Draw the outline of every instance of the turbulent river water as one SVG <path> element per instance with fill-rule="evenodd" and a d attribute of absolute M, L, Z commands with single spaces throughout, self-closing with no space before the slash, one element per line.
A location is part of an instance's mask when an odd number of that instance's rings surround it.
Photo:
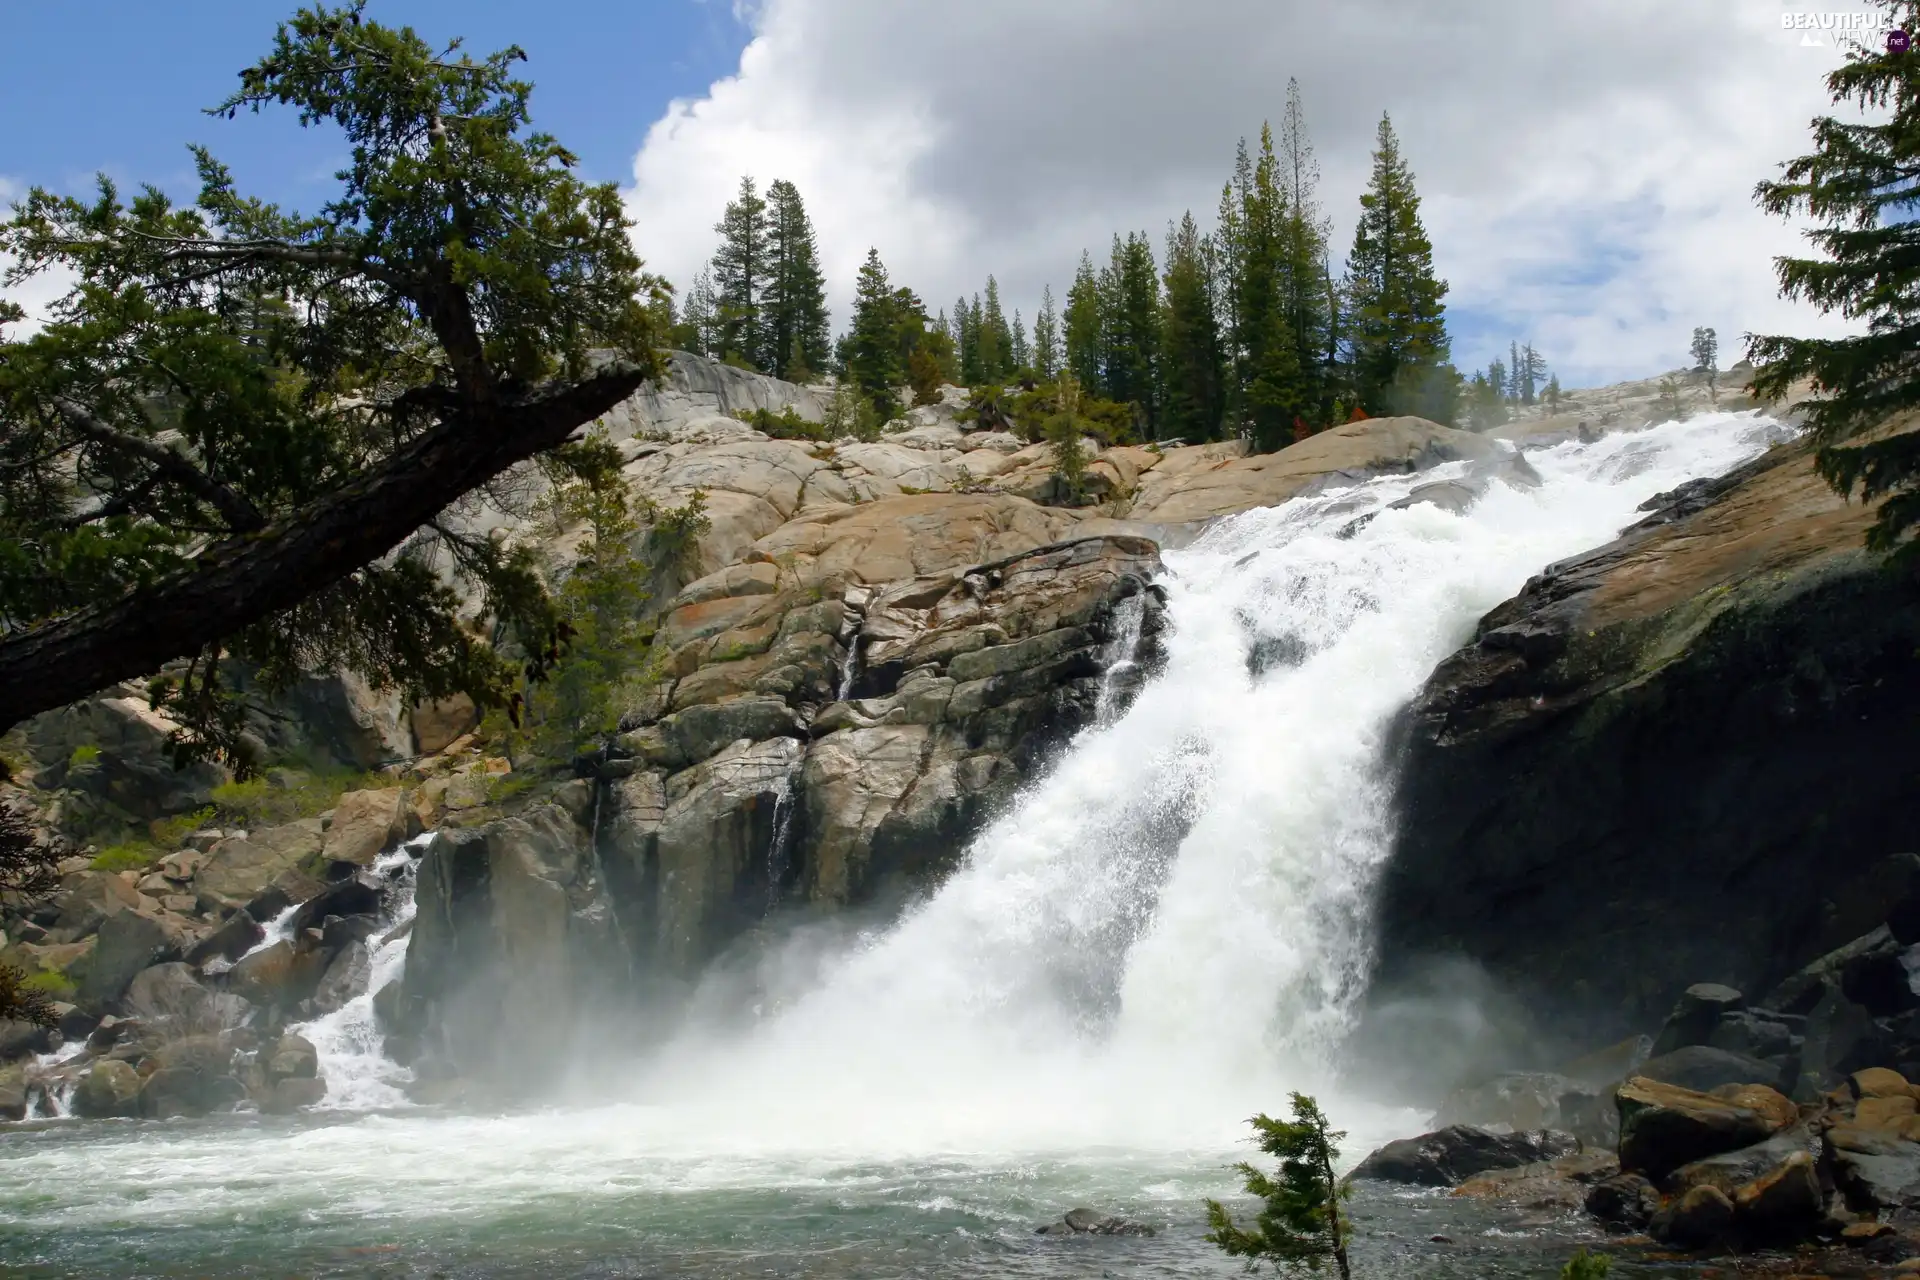
<path fill-rule="evenodd" d="M 1548 562 L 1607 542 L 1651 495 L 1753 457 L 1781 428 L 1759 416 L 1718 414 L 1529 454 L 1537 487 L 1494 481 L 1467 511 L 1390 506 L 1416 486 L 1467 473 L 1465 464 L 1372 482 L 1220 521 L 1191 547 L 1166 554 L 1170 626 L 1165 664 L 1130 707 L 1080 736 L 1054 769 L 976 840 L 961 870 L 901 918 L 853 938 L 798 932 L 763 958 L 753 1014 L 692 1027 L 633 1071 L 621 1101 L 470 1115 L 404 1106 L 401 1071 L 382 1058 L 367 996 L 310 1028 L 331 1087 L 328 1110 L 292 1118 L 240 1115 L 166 1122 L 50 1120 L 0 1134 L 0 1276 L 845 1277 L 1230 1275 L 1238 1269 L 1202 1242 L 1202 1197 L 1232 1197 L 1249 1114 L 1283 1109 L 1288 1090 L 1312 1091 L 1349 1135 L 1348 1157 L 1421 1128 L 1426 1116 L 1349 1096 L 1338 1057 L 1368 970 L 1367 892 L 1389 845 L 1382 741 L 1391 717 L 1479 617 Z M 1554 1276 L 1578 1225 L 1370 1186 L 1355 1201 L 1361 1276 Z M 1081 1203 L 1159 1226 L 1155 1239 L 1035 1237 L 1031 1228 Z M 399 944 L 376 956 L 374 984 L 392 979 L 405 959 Z"/>

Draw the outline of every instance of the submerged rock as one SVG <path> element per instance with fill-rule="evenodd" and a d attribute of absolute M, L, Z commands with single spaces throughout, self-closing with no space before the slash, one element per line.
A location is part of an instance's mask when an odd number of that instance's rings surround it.
<path fill-rule="evenodd" d="M 1450 1186 L 1489 1170 L 1517 1167 L 1564 1156 L 1576 1150 L 1579 1143 L 1570 1135 L 1549 1130 L 1504 1134 L 1469 1125 L 1456 1125 L 1425 1135 L 1389 1143 L 1368 1156 L 1353 1171 L 1350 1177 L 1429 1186 Z"/>
<path fill-rule="evenodd" d="M 1060 1220 L 1037 1227 L 1034 1234 L 1053 1235 L 1093 1235 L 1154 1236 L 1158 1230 L 1152 1226 L 1116 1216 L 1103 1215 L 1090 1208 L 1080 1207 L 1068 1211 Z"/>

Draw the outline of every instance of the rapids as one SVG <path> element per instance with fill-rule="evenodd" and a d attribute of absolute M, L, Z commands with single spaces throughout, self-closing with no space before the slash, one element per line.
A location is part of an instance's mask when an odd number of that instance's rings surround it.
<path fill-rule="evenodd" d="M 1283 1109 L 1288 1090 L 1312 1091 L 1349 1136 L 1348 1157 L 1420 1128 L 1425 1117 L 1343 1092 L 1341 1048 L 1368 973 L 1367 892 L 1391 842 L 1382 741 L 1393 714 L 1482 615 L 1547 563 L 1609 541 L 1647 497 L 1753 457 L 1782 429 L 1758 414 L 1716 414 L 1526 455 L 1542 481 L 1530 489 L 1496 481 L 1466 512 L 1391 504 L 1416 486 L 1471 473 L 1466 463 L 1384 479 L 1221 520 L 1188 548 L 1166 552 L 1166 659 L 1125 712 L 1106 715 L 973 844 L 961 869 L 896 920 L 851 939 L 799 928 L 760 962 L 758 1016 L 696 1023 L 632 1073 L 626 1098 L 466 1116 L 402 1105 L 403 1074 L 379 1054 L 370 993 L 304 1031 L 320 1046 L 331 1109 L 305 1117 L 38 1123 L 0 1134 L 0 1275 L 799 1276 L 1234 1274 L 1202 1241 L 1201 1196 L 1232 1195 L 1248 1114 Z M 1360 1275 L 1541 1275 L 1574 1226 L 1537 1238 L 1529 1223 L 1427 1195 L 1366 1189 L 1358 1201 Z M 1035 1239 L 1030 1228 L 1081 1202 L 1163 1226 L 1156 1241 Z M 400 972 L 403 941 L 375 954 L 375 987 Z M 1422 1243 L 1441 1229 L 1466 1242 L 1456 1249 Z"/>

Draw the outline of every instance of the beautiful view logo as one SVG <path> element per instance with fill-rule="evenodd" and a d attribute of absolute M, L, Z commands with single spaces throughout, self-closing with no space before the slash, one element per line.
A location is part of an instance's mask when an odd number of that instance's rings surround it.
<path fill-rule="evenodd" d="M 1781 14 L 1781 29 L 1789 31 L 1801 31 L 1801 47 L 1828 47 L 1827 33 L 1831 33 L 1834 45 L 1844 47 L 1851 45 L 1865 49 L 1883 46 L 1893 53 L 1905 53 L 1910 44 L 1907 31 L 1894 27 L 1891 14 L 1880 13 L 1789 11 Z"/>

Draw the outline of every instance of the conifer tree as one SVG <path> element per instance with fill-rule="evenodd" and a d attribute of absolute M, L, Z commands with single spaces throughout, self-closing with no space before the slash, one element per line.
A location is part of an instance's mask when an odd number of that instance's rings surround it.
<path fill-rule="evenodd" d="M 816 237 L 797 186 L 785 180 L 777 180 L 768 188 L 768 285 L 764 300 L 764 316 L 766 371 L 791 380 L 802 380 L 825 367 L 830 355 L 829 321 L 824 276 L 819 263 Z"/>
<path fill-rule="evenodd" d="M 1104 389 L 1101 381 L 1104 362 L 1103 331 L 1103 310 L 1100 285 L 1089 253 L 1084 251 L 1073 284 L 1069 289 L 1064 319 L 1065 367 L 1073 373 L 1082 388 L 1098 394 Z"/>
<path fill-rule="evenodd" d="M 1520 396 L 1522 404 L 1531 405 L 1536 401 L 1539 389 L 1547 375 L 1547 367 L 1544 357 L 1528 343 L 1524 345 L 1521 352 L 1521 381 Z"/>
<path fill-rule="evenodd" d="M 1517 341 L 1510 340 L 1510 346 L 1508 370 L 1508 384 L 1506 390 L 1506 400 L 1509 405 L 1516 406 L 1522 403 L 1522 391 L 1524 376 L 1524 361 Z"/>
<path fill-rule="evenodd" d="M 983 304 L 978 315 L 980 351 L 979 359 L 982 380 L 990 384 L 1003 382 L 1009 370 L 1011 332 L 1002 305 L 996 278 L 989 274 L 986 285 Z"/>
<path fill-rule="evenodd" d="M 713 261 L 719 335 L 718 349 L 713 353 L 719 359 L 733 358 L 767 372 L 770 368 L 761 313 L 762 296 L 769 284 L 769 232 L 767 203 L 756 191 L 752 176 L 743 176 L 736 200 L 729 202 L 714 230 L 722 239 Z"/>
<path fill-rule="evenodd" d="M 701 356 L 712 356 L 717 342 L 718 321 L 711 268 L 704 265 L 690 284 L 671 340 L 676 347 Z"/>
<path fill-rule="evenodd" d="M 1330 225 L 1318 206 L 1319 169 L 1308 137 L 1298 81 L 1290 78 L 1279 148 L 1279 184 L 1284 207 L 1280 273 L 1281 307 L 1299 383 L 1295 404 L 1304 424 L 1314 429 L 1330 425 L 1333 388 L 1322 356 L 1329 346 L 1332 321 L 1324 275 Z"/>
<path fill-rule="evenodd" d="M 1694 371 L 1704 375 L 1709 387 L 1710 395 L 1717 403 L 1717 357 L 1718 353 L 1717 334 L 1712 327 L 1696 327 L 1693 332 L 1690 353 L 1695 362 Z"/>
<path fill-rule="evenodd" d="M 245 708 L 222 681 L 234 657 L 256 665 L 265 689 L 286 688 L 314 669 L 346 669 L 411 701 L 465 692 L 487 705 L 518 705 L 526 674 L 550 672 L 565 636 L 564 620 L 527 546 L 477 533 L 527 511 L 524 484 L 494 482 L 536 458 L 555 475 L 606 474 L 619 457 L 566 442 L 659 374 L 654 278 L 641 273 L 617 187 L 582 183 L 574 154 L 531 124 L 520 48 L 479 55 L 371 20 L 355 2 L 298 10 L 210 115 L 288 109 L 345 155 L 328 202 L 306 216 L 242 193 L 232 173 L 206 148 L 193 149 L 200 189 L 187 206 L 148 186 L 126 202 L 106 177 L 87 200 L 34 189 L 0 223 L 6 287 L 47 271 L 75 282 L 34 335 L 0 335 L 0 728 L 129 679 L 151 677 L 149 699 L 183 726 L 175 755 L 215 751 L 242 768 L 251 760 Z M 0 325 L 19 321 L 20 308 L 0 301 Z M 475 521 L 444 518 L 464 498 Z"/>
<path fill-rule="evenodd" d="M 1550 376 L 1542 396 L 1550 412 L 1557 412 L 1561 403 L 1563 392 L 1556 374 Z"/>
<path fill-rule="evenodd" d="M 1264 1202 L 1253 1229 L 1239 1228 L 1220 1202 L 1206 1200 L 1210 1229 L 1206 1238 L 1231 1256 L 1248 1258 L 1250 1266 L 1265 1260 L 1277 1266 L 1317 1268 L 1331 1260 L 1344 1280 L 1350 1277 L 1347 1249 L 1352 1229 L 1342 1203 L 1351 1191 L 1335 1174 L 1339 1143 L 1347 1135 L 1333 1130 L 1313 1098 L 1297 1092 L 1291 1095 L 1293 1121 L 1276 1120 L 1261 1113 L 1251 1120 L 1262 1151 L 1281 1160 L 1277 1178 L 1246 1162 L 1238 1165 L 1248 1192 Z"/>
<path fill-rule="evenodd" d="M 1223 374 L 1211 245 L 1198 231 L 1190 211 L 1169 234 L 1165 262 L 1161 365 L 1164 389 L 1162 434 L 1169 439 L 1204 440 L 1218 437 L 1223 409 Z"/>
<path fill-rule="evenodd" d="M 1296 423 L 1308 409 L 1298 356 L 1285 315 L 1283 281 L 1286 265 L 1287 228 L 1286 199 L 1270 126 L 1263 125 L 1257 161 L 1249 155 L 1243 139 L 1236 158 L 1235 173 L 1223 194 L 1220 232 L 1222 253 L 1232 263 L 1226 275 L 1229 351 L 1229 415 L 1260 450 L 1271 451 L 1293 441 Z"/>
<path fill-rule="evenodd" d="M 875 248 L 871 248 L 857 278 L 852 319 L 845 346 L 845 377 L 862 391 L 883 423 L 894 416 L 897 409 L 895 390 L 903 381 L 904 365 L 900 348 L 898 302 L 887 272 Z"/>
<path fill-rule="evenodd" d="M 1010 367 L 1014 372 L 1031 368 L 1031 351 L 1020 311 L 1016 307 L 1012 324 L 1010 348 Z"/>
<path fill-rule="evenodd" d="M 1355 391 L 1362 406 L 1371 411 L 1409 412 L 1447 422 L 1458 377 L 1446 364 L 1450 346 L 1443 319 L 1447 284 L 1434 276 L 1431 244 L 1419 217 L 1419 198 L 1389 118 L 1384 113 L 1378 128 L 1371 180 L 1364 194 L 1348 268 Z"/>
<path fill-rule="evenodd" d="M 1051 381 L 1059 371 L 1061 360 L 1059 322 L 1051 289 L 1048 285 L 1043 287 L 1041 305 L 1034 322 L 1032 362 L 1036 373 L 1041 381 Z"/>
<path fill-rule="evenodd" d="M 1103 278 L 1104 394 L 1110 399 L 1134 406 L 1136 421 L 1150 430 L 1158 417 L 1157 370 L 1161 344 L 1159 280 L 1148 240 L 1144 233 L 1130 233 L 1124 242 L 1115 236 L 1112 262 Z"/>
<path fill-rule="evenodd" d="M 1775 259 L 1783 297 L 1811 302 L 1819 310 L 1864 323 L 1865 332 L 1846 338 L 1804 339 L 1778 335 L 1749 337 L 1748 356 L 1758 367 L 1751 387 L 1763 399 L 1781 399 L 1800 379 L 1811 379 L 1817 392 L 1805 407 L 1819 471 L 1839 493 L 1882 500 L 1866 543 L 1911 558 L 1920 542 L 1908 536 L 1920 519 L 1920 433 L 1906 432 L 1870 438 L 1865 433 L 1920 404 L 1914 352 L 1920 349 L 1920 280 L 1909 265 L 1920 256 L 1920 184 L 1920 49 L 1900 48 L 1855 49 L 1825 80 L 1830 100 L 1870 114 L 1866 121 L 1823 116 L 1813 121 L 1813 151 L 1787 163 L 1779 180 L 1760 182 L 1754 195 L 1766 212 L 1783 216 L 1805 214 L 1820 225 L 1807 233 L 1820 257 Z M 1893 29 L 1920 32 L 1920 1 L 1876 0 Z"/>

